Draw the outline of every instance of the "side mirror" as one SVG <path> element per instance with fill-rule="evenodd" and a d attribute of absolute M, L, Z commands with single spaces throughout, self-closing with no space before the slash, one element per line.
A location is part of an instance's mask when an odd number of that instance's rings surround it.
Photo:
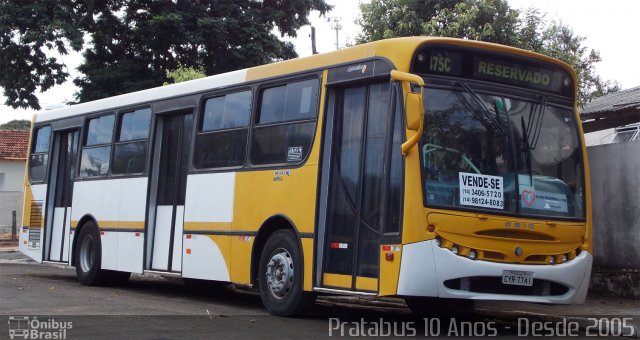
<path fill-rule="evenodd" d="M 407 128 L 410 130 L 415 131 L 419 130 L 422 124 L 423 116 L 422 97 L 421 93 L 410 92 L 406 94 L 405 103 L 405 107 Z"/>
<path fill-rule="evenodd" d="M 390 75 L 392 80 L 402 82 L 403 87 L 406 94 L 405 99 L 405 109 L 407 128 L 408 129 L 415 132 L 412 136 L 408 138 L 406 142 L 402 144 L 402 155 L 406 157 L 410 149 L 416 145 L 422 135 L 424 126 L 423 97 L 424 80 L 419 76 L 414 74 L 393 70 Z M 412 84 L 417 84 L 419 91 L 414 93 Z"/>

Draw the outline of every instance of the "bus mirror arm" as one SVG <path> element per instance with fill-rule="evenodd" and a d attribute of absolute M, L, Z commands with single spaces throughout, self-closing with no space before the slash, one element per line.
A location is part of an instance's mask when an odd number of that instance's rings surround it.
<path fill-rule="evenodd" d="M 391 80 L 402 82 L 403 88 L 406 94 L 405 99 L 405 109 L 407 128 L 415 132 L 407 141 L 402 144 L 402 155 L 406 157 L 409 150 L 417 144 L 422 135 L 424 126 L 423 92 L 424 90 L 424 80 L 419 76 L 414 74 L 393 70 L 391 73 Z M 411 88 L 411 84 L 417 84 L 420 90 L 419 92 L 413 92 Z"/>
<path fill-rule="evenodd" d="M 409 150 L 415 146 L 418 142 L 423 132 L 423 124 L 424 126 L 423 120 L 421 120 L 418 128 L 412 136 L 405 142 L 401 145 L 402 150 L 402 154 L 405 158 L 408 154 Z M 423 116 L 422 112 L 419 116 Z"/>

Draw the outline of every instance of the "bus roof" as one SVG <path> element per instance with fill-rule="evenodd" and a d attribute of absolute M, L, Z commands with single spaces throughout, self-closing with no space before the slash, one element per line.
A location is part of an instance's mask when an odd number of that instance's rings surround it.
<path fill-rule="evenodd" d="M 429 37 L 403 37 L 376 41 L 326 53 L 283 61 L 215 75 L 189 81 L 152 88 L 65 107 L 53 110 L 47 110 L 37 113 L 34 121 L 37 123 L 89 113 L 94 113 L 141 105 L 160 100 L 187 95 L 200 93 L 247 82 L 300 72 L 307 70 L 320 69 L 332 66 L 375 57 L 385 58 L 391 62 L 399 71 L 409 71 L 412 57 L 407 57 L 407 51 L 413 52 L 416 48 L 424 43 L 439 43 L 470 47 L 484 48 L 505 53 L 515 54 L 557 64 L 568 70 L 575 77 L 575 73 L 570 66 L 562 62 L 540 54 L 498 44 L 453 38 Z"/>

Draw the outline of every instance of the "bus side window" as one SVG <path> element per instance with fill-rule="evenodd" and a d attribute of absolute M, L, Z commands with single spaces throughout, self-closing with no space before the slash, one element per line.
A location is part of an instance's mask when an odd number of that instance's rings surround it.
<path fill-rule="evenodd" d="M 45 126 L 43 127 L 37 128 L 33 135 L 36 136 L 32 142 L 32 148 L 29 163 L 29 177 L 32 182 L 43 182 L 45 179 L 47 170 L 49 149 L 51 138 L 51 126 Z"/>
<path fill-rule="evenodd" d="M 261 91 L 259 112 L 253 134 L 251 149 L 251 164 L 261 165 L 268 164 L 299 163 L 305 159 L 310 150 L 316 125 L 318 101 L 318 92 L 319 82 L 316 78 L 302 81 L 294 82 L 282 86 L 267 88 Z"/>
<path fill-rule="evenodd" d="M 118 134 L 114 148 L 114 152 L 112 170 L 112 174 L 131 174 L 144 173 L 145 169 L 149 133 L 151 122 L 151 109 L 147 108 L 129 112 L 127 112 L 120 115 Z"/>
<path fill-rule="evenodd" d="M 80 177 L 86 177 L 106 176 L 109 170 L 111 147 L 114 122 L 114 114 L 109 114 L 88 120 L 86 136 L 80 162 Z"/>
<path fill-rule="evenodd" d="M 249 120 L 251 109 L 252 91 L 243 91 L 212 98 L 207 100 L 202 113 L 195 144 L 194 166 L 199 169 L 233 167 L 241 167 L 244 163 L 246 148 Z"/>

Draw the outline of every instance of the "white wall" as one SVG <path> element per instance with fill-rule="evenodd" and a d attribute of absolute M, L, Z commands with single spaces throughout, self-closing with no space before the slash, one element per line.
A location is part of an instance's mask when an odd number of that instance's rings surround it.
<path fill-rule="evenodd" d="M 615 135 L 615 128 L 609 129 L 587 133 L 585 133 L 585 142 L 586 146 L 600 145 L 604 144 L 608 144 Z"/>
<path fill-rule="evenodd" d="M 25 160 L 0 160 L 0 192 L 4 192 L 8 191 L 13 192 L 23 192 L 23 186 L 25 166 Z"/>

